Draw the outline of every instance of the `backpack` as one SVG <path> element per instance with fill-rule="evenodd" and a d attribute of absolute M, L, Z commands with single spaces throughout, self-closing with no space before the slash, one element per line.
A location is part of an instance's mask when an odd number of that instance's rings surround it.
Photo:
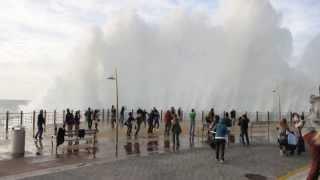
<path fill-rule="evenodd" d="M 288 144 L 291 145 L 297 145 L 297 139 L 295 135 L 293 134 L 295 133 L 290 132 L 288 135 Z"/>
<path fill-rule="evenodd" d="M 287 130 L 282 130 L 279 135 L 279 144 L 287 144 L 288 140 L 288 138 L 287 133 L 286 135 Z"/>

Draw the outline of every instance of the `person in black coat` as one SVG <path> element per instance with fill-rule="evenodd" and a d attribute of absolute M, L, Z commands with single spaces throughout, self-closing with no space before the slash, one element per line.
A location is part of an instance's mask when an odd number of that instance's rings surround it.
<path fill-rule="evenodd" d="M 240 134 L 242 142 L 242 143 L 244 146 L 247 143 L 248 146 L 250 144 L 248 134 L 248 129 L 250 120 L 249 119 L 247 116 L 247 114 L 245 114 L 239 119 L 239 123 L 238 124 L 240 127 L 241 132 L 240 133 L 242 134 Z M 244 141 L 246 138 L 246 143 Z"/>
<path fill-rule="evenodd" d="M 43 110 L 40 110 L 40 112 L 38 116 L 37 127 L 38 125 L 38 130 L 35 136 L 35 138 L 36 140 L 39 136 L 40 141 L 42 138 L 42 136 L 44 128 L 43 126 L 45 125 L 45 118 L 43 114 Z"/>
<path fill-rule="evenodd" d="M 129 112 L 128 116 L 129 114 L 129 116 L 126 122 L 125 121 L 125 125 L 127 126 L 127 136 L 131 136 L 132 128 L 132 124 L 134 120 L 134 118 L 132 112 Z"/>
<path fill-rule="evenodd" d="M 143 110 L 139 108 L 137 111 L 136 125 L 136 129 L 135 136 L 138 136 L 141 126 L 142 121 L 143 123 L 143 119 L 144 111 Z"/>
<path fill-rule="evenodd" d="M 69 109 L 67 109 L 67 111 L 65 119 L 65 123 L 67 126 L 67 130 L 70 131 L 73 129 L 74 121 L 74 115 L 71 113 Z"/>

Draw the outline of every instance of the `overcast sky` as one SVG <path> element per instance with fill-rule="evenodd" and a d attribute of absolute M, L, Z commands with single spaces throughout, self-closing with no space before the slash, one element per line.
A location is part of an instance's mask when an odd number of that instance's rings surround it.
<path fill-rule="evenodd" d="M 0 79 L 1 81 L 0 98 L 5 99 L 32 99 L 44 91 L 63 70 L 65 65 L 70 66 L 67 62 L 70 55 L 77 47 L 80 43 L 85 43 L 89 32 L 96 27 L 113 28 L 111 27 L 103 27 L 116 16 L 122 13 L 133 12 L 141 16 L 147 21 L 151 23 L 157 23 L 157 19 L 169 13 L 178 9 L 183 9 L 192 12 L 197 12 L 215 15 L 220 0 L 89 0 L 7 0 L 1 1 L 0 12 Z M 305 47 L 320 31 L 320 0 L 272 0 L 272 4 L 282 15 L 282 26 L 288 28 L 292 34 L 294 46 L 294 56 L 299 57 L 302 53 Z M 294 66 L 297 62 L 299 58 L 288 59 L 290 65 Z M 219 24 L 218 18 L 216 23 Z"/>

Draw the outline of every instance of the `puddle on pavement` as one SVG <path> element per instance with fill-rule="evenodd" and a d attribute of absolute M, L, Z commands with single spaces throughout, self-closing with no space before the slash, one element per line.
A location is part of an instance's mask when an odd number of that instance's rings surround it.
<path fill-rule="evenodd" d="M 89 160 L 97 158 L 105 158 L 116 159 L 115 154 L 115 137 L 101 137 L 98 139 L 98 143 L 96 151 L 96 154 L 88 153 L 84 151 L 80 153 L 72 153 L 72 156 L 65 152 L 63 155 L 61 152 L 56 157 L 56 154 L 52 147 L 51 136 L 50 134 L 45 134 L 42 141 L 36 140 L 30 135 L 26 135 L 25 155 L 22 157 L 30 159 L 33 163 L 49 161 L 56 159 L 66 159 L 75 157 L 79 157 L 79 161 L 84 160 Z M 164 136 L 160 131 L 151 135 L 143 134 L 137 138 L 133 137 L 119 136 L 119 149 L 118 153 L 120 157 L 124 158 L 128 156 L 145 156 L 169 152 L 176 152 L 172 147 L 171 136 Z M 2 141 L 2 145 L 0 147 L 0 160 L 5 160 L 16 159 L 10 155 L 11 148 L 11 144 L 10 140 L 8 141 Z M 180 149 L 187 149 L 192 147 L 189 142 L 189 138 L 186 136 L 180 136 L 181 145 Z M 195 138 L 196 143 L 195 147 L 199 147 L 203 145 L 199 137 Z"/>
<path fill-rule="evenodd" d="M 245 174 L 245 177 L 249 179 L 247 180 L 267 180 L 267 177 L 257 174 Z"/>
<path fill-rule="evenodd" d="M 153 136 L 155 135 L 144 138 L 139 138 L 129 137 L 126 139 L 126 143 L 123 145 L 123 149 L 125 153 L 125 155 L 129 156 L 132 155 L 151 155 L 169 152 L 174 152 L 180 149 L 188 149 L 194 147 L 201 146 L 201 144 L 190 144 L 190 143 L 187 138 L 180 138 L 181 143 L 181 147 L 178 149 L 174 149 L 171 141 L 171 136 Z"/>

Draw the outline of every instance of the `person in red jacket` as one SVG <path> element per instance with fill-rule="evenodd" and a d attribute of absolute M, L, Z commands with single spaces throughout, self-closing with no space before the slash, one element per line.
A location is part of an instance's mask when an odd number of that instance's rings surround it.
<path fill-rule="evenodd" d="M 314 128 L 310 128 L 309 130 L 303 137 L 305 141 L 305 143 L 309 146 L 309 150 L 311 155 L 311 163 L 310 170 L 308 175 L 307 180 L 317 180 L 319 176 L 320 170 L 320 132 L 317 132 Z"/>

